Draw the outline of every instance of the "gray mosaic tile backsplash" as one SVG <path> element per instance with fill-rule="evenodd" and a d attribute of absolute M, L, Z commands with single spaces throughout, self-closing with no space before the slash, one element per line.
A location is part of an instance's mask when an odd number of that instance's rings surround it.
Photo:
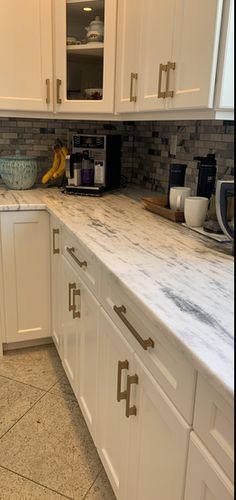
<path fill-rule="evenodd" d="M 72 132 L 99 134 L 113 134 L 118 133 L 122 135 L 122 174 L 126 176 L 128 181 L 161 193 L 167 193 L 169 169 L 170 163 L 185 163 L 187 167 L 185 184 L 191 187 L 194 195 L 196 190 L 198 170 L 195 156 L 204 156 L 208 153 L 214 152 L 216 156 L 218 178 L 234 174 L 234 122 L 230 121 L 166 121 L 116 122 L 53 120 L 35 119 L 0 118 L 0 156 L 14 155 L 18 152 L 23 155 L 34 156 L 38 157 L 38 184 L 43 174 L 51 165 L 53 154 L 52 147 L 56 139 L 60 138 L 65 145 L 69 145 Z M 175 155 L 171 154 L 170 146 L 173 140 L 177 143 Z"/>

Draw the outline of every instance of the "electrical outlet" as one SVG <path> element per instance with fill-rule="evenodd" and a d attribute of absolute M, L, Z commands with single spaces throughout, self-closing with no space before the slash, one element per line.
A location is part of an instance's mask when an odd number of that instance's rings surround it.
<path fill-rule="evenodd" d="M 170 139 L 170 155 L 176 156 L 177 144 L 177 135 L 172 135 Z"/>

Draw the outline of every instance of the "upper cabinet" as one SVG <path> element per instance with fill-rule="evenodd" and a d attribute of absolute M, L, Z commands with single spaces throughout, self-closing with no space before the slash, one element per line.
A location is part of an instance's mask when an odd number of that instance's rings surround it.
<path fill-rule="evenodd" d="M 114 91 L 115 57 L 116 29 L 116 0 L 91 0 L 87 1 L 75 0 L 54 0 L 54 33 L 55 37 L 54 44 L 55 68 L 55 106 L 56 112 L 65 112 L 76 113 L 81 112 L 94 113 L 113 113 Z"/>
<path fill-rule="evenodd" d="M 29 111 L 52 111 L 53 107 L 52 100 L 52 31 L 51 0 L 0 0 L 0 65 L 1 69 L 0 86 L 0 110 Z"/>
<path fill-rule="evenodd" d="M 233 44 L 232 29 L 227 26 L 233 22 L 232 0 L 227 0 L 224 4 L 224 17 L 222 21 L 223 0 L 165 0 L 138 0 L 137 6 L 133 6 L 133 23 L 131 8 L 133 2 L 129 0 L 120 0 L 118 11 L 117 83 L 116 110 L 119 113 L 133 110 L 141 112 L 175 110 L 210 110 L 214 108 L 215 86 L 220 38 L 224 48 L 221 58 L 221 67 L 232 71 Z M 228 87 L 227 77 L 221 76 L 222 84 Z M 228 98 L 228 110 L 233 108 L 232 98 Z M 130 77 L 135 73 L 135 81 Z M 130 17 L 127 22 L 127 12 Z M 127 93 L 130 85 L 130 94 Z M 122 19 L 126 16 L 126 22 Z"/>

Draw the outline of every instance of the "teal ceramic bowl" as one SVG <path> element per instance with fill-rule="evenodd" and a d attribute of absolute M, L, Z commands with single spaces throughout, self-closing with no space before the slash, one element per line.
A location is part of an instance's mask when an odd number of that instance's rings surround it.
<path fill-rule="evenodd" d="M 21 190 L 30 189 L 34 184 L 36 180 L 37 176 L 37 163 L 35 158 L 19 156 L 20 157 L 0 157 L 0 174 L 3 181 L 9 189 Z"/>

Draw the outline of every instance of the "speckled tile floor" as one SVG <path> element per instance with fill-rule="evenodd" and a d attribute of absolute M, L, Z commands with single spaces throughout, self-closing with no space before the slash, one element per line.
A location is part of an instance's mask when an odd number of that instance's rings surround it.
<path fill-rule="evenodd" d="M 116 500 L 76 400 L 65 375 L 55 348 L 51 345 L 37 347 L 10 351 L 0 358 L 0 500 L 58 500 L 62 499 L 85 500 Z"/>

